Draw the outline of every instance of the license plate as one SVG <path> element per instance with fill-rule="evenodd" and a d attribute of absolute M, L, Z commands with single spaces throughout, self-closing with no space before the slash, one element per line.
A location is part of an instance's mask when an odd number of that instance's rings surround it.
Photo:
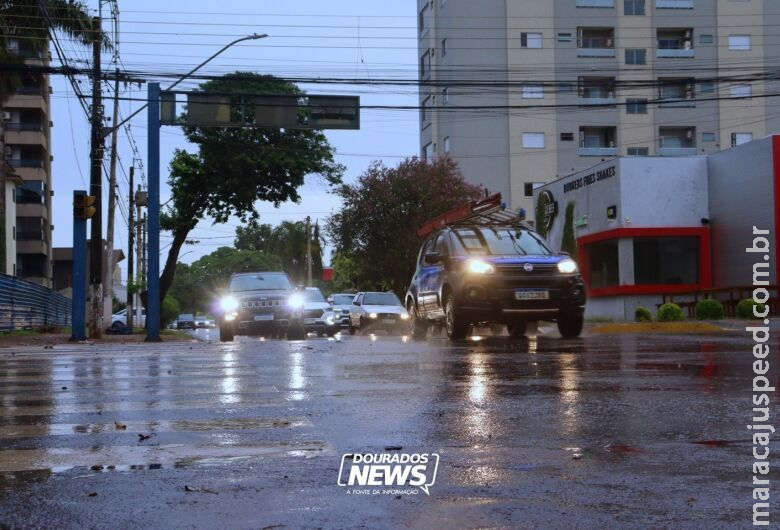
<path fill-rule="evenodd" d="M 549 300 L 549 291 L 546 289 L 521 289 L 515 291 L 515 300 Z"/>
<path fill-rule="evenodd" d="M 265 315 L 255 315 L 254 320 L 257 321 L 270 321 L 274 320 L 274 315 L 272 314 L 269 314 Z"/>
<path fill-rule="evenodd" d="M 384 319 L 383 322 L 385 324 L 395 324 L 396 322 L 396 320 L 394 319 Z"/>

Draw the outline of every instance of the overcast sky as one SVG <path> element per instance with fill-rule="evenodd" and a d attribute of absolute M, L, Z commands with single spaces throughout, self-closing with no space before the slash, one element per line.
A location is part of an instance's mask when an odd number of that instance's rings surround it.
<path fill-rule="evenodd" d="M 135 0 L 120 2 L 120 69 L 167 74 L 185 73 L 233 39 L 252 33 L 267 33 L 270 37 L 234 46 L 199 72 L 217 75 L 239 70 L 293 77 L 384 79 L 389 78 L 417 79 L 416 3 L 412 0 L 390 2 L 343 0 L 338 2 L 229 0 L 221 2 L 194 0 L 186 2 Z M 66 78 L 52 76 L 52 167 L 54 246 L 72 246 L 71 202 L 73 189 L 89 189 L 89 130 L 86 116 Z M 361 131 L 326 131 L 328 138 L 337 151 L 336 160 L 347 167 L 345 180 L 350 183 L 377 158 L 390 165 L 418 152 L 418 113 L 413 110 L 362 110 Z M 262 222 L 276 224 L 283 220 L 300 220 L 309 215 L 322 221 L 340 205 L 321 180 L 312 177 L 301 190 L 301 204 L 288 203 L 275 210 L 270 204 L 257 203 Z M 417 105 L 416 87 L 313 85 L 300 85 L 308 93 L 359 95 L 363 105 Z M 200 245 L 183 248 L 180 260 L 189 263 L 223 245 L 230 245 L 238 219 L 226 225 L 215 225 L 204 219 L 190 237 L 201 241 Z M 179 128 L 163 127 L 161 137 L 161 179 L 164 184 L 171 155 L 176 147 L 195 149 L 185 141 Z M 126 173 L 135 158 L 128 135 L 121 130 L 119 150 L 122 162 L 118 176 L 120 193 L 127 194 Z M 146 115 L 141 112 L 130 124 L 142 165 L 146 167 Z M 62 39 L 62 48 L 72 66 L 86 66 L 90 51 Z M 123 213 L 117 212 L 115 247 L 127 250 L 127 226 Z M 146 87 L 133 86 L 121 89 L 121 97 L 145 97 Z M 120 115 L 127 116 L 140 104 L 123 100 Z M 171 238 L 165 233 L 161 238 L 163 261 Z M 90 84 L 83 78 L 79 86 L 84 93 L 90 94 Z M 176 88 L 191 89 L 197 84 L 190 81 Z M 106 115 L 111 116 L 111 101 L 105 100 Z M 168 79 L 160 79 L 163 89 L 173 82 Z M 170 196 L 163 184 L 162 202 Z M 88 0 L 88 5 L 97 10 L 97 0 Z M 110 55 L 103 56 L 104 66 L 110 63 Z M 104 29 L 110 30 L 110 20 L 104 20 Z M 113 95 L 105 86 L 104 98 Z M 108 8 L 104 6 L 104 18 L 108 17 Z"/>

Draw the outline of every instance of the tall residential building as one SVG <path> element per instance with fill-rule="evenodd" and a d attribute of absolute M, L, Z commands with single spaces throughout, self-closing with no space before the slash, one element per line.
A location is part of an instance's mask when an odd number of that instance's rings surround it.
<path fill-rule="evenodd" d="M 14 193 L 5 195 L 6 212 L 10 203 L 15 204 L 15 220 L 10 232 L 10 243 L 6 234 L 6 272 L 42 285 L 51 286 L 52 269 L 51 204 L 50 108 L 50 88 L 48 75 L 24 74 L 20 87 L 1 107 L 4 132 L 4 151 L 5 159 L 20 180 L 14 183 Z M 25 48 L 22 43 L 9 39 L 8 44 L 10 50 L 24 57 L 26 64 L 44 66 L 49 64 L 48 51 L 42 55 Z"/>
<path fill-rule="evenodd" d="M 764 80 L 780 62 L 780 3 L 775 0 L 479 0 L 418 0 L 421 122 L 421 157 L 426 158 L 445 154 L 457 161 L 468 180 L 504 195 L 511 207 L 531 209 L 533 187 L 616 156 L 679 156 L 709 153 L 780 131 L 779 82 Z"/>

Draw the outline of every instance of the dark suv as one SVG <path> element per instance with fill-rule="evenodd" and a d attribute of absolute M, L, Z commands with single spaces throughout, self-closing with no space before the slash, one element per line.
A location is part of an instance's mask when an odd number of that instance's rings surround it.
<path fill-rule="evenodd" d="M 232 341 L 235 335 L 260 335 L 280 337 L 286 335 L 288 339 L 295 340 L 304 338 L 303 316 L 304 298 L 300 293 L 296 293 L 293 284 L 284 272 L 255 272 L 234 274 L 230 278 L 225 296 L 219 301 L 220 310 L 219 323 L 220 341 Z"/>
<path fill-rule="evenodd" d="M 450 339 L 463 339 L 472 324 L 506 324 L 512 337 L 524 336 L 528 322 L 543 320 L 556 321 L 561 335 L 566 338 L 576 337 L 581 333 L 586 299 L 584 285 L 576 264 L 568 255 L 554 253 L 539 234 L 524 223 L 512 226 L 448 226 L 435 232 L 426 239 L 418 256 L 417 267 L 405 300 L 410 319 L 411 335 L 416 338 L 424 338 L 429 325 L 444 325 Z"/>

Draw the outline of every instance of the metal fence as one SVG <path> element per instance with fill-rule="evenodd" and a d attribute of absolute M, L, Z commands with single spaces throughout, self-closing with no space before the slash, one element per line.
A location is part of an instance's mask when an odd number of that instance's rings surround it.
<path fill-rule="evenodd" d="M 8 275 L 0 274 L 0 331 L 5 331 L 23 329 L 67 327 L 71 325 L 71 299 L 42 286 Z"/>

